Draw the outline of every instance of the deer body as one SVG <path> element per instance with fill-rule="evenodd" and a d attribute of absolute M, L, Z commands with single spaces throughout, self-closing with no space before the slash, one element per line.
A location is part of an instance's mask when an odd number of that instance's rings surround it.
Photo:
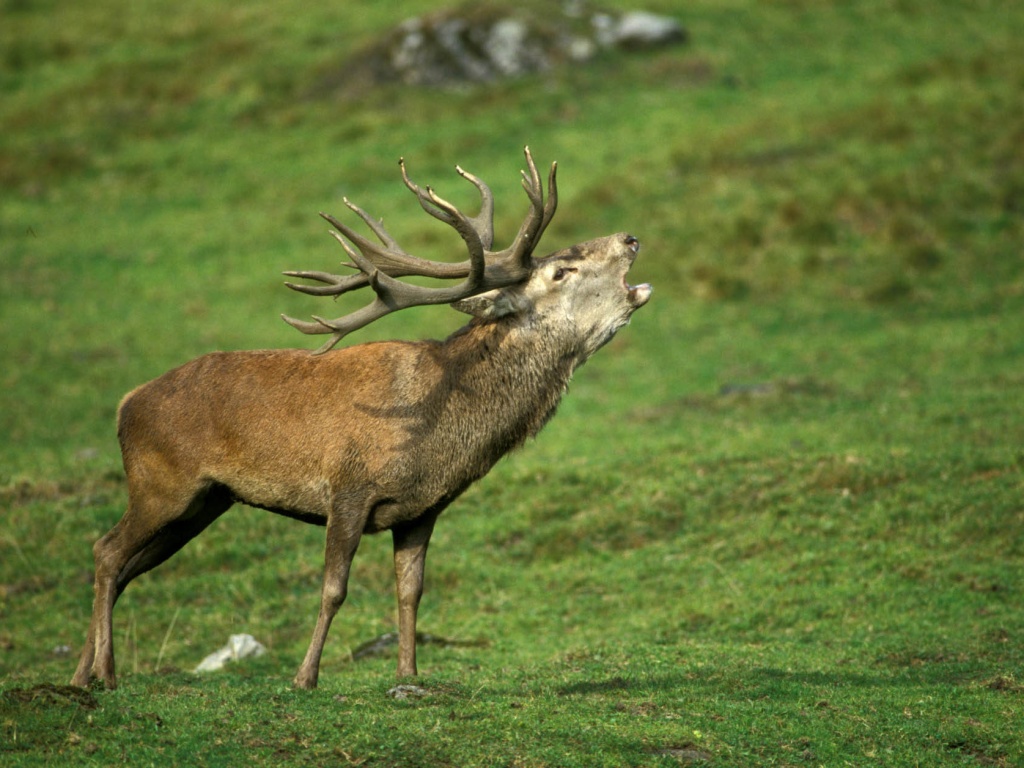
<path fill-rule="evenodd" d="M 504 455 L 538 432 L 553 414 L 575 369 L 614 335 L 649 298 L 650 286 L 630 287 L 624 279 L 639 247 L 635 238 L 622 234 L 584 243 L 532 262 L 528 277 L 489 291 L 473 290 L 453 304 L 476 317 L 445 341 L 368 343 L 315 356 L 298 350 L 209 353 L 129 392 L 119 407 L 118 428 L 128 488 L 128 508 L 122 520 L 94 546 L 96 573 L 93 617 L 73 683 L 86 686 L 94 675 L 115 686 L 111 615 L 117 598 L 132 579 L 166 560 L 237 501 L 326 527 L 325 567 L 321 606 L 310 647 L 294 682 L 301 687 L 315 687 L 328 627 L 345 597 L 350 566 L 362 534 L 392 531 L 399 612 L 399 676 L 415 675 L 415 620 L 422 589 L 426 549 L 438 514 Z"/>
<path fill-rule="evenodd" d="M 378 342 L 313 356 L 298 350 L 214 353 L 198 358 L 131 392 L 120 408 L 119 431 L 128 477 L 149 480 L 154 474 L 173 472 L 207 487 L 222 486 L 235 500 L 314 523 L 326 524 L 337 495 L 365 497 L 368 516 L 362 528 L 368 534 L 386 530 L 454 497 L 489 470 L 499 458 L 537 432 L 555 408 L 577 362 L 558 350 L 549 350 L 550 362 L 537 357 L 533 334 L 511 333 L 500 324 L 489 324 L 464 329 L 445 342 Z"/>

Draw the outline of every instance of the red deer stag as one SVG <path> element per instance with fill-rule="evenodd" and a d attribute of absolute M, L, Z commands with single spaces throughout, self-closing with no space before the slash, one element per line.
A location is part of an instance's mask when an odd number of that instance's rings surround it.
<path fill-rule="evenodd" d="M 380 240 L 379 245 L 326 214 L 356 271 L 346 276 L 304 271 L 284 274 L 324 284 L 287 284 L 291 288 L 315 296 L 336 296 L 368 285 L 376 295 L 368 306 L 338 319 L 284 320 L 305 334 L 331 334 L 317 354 L 296 350 L 217 352 L 201 356 L 128 393 L 118 409 L 118 431 L 128 488 L 128 508 L 120 521 L 95 544 L 95 595 L 91 622 L 73 683 L 85 687 L 94 677 L 115 688 L 112 613 L 117 598 L 134 578 L 164 562 L 238 501 L 326 528 L 325 563 L 320 608 L 311 642 L 294 681 L 299 688 L 315 688 L 328 627 L 345 598 L 351 562 L 363 533 L 392 531 L 399 621 L 398 677 L 416 675 L 415 626 L 428 543 L 438 515 L 504 455 L 538 432 L 553 414 L 574 370 L 610 339 L 651 296 L 650 285 L 629 286 L 625 277 L 639 250 L 637 238 L 623 233 L 581 243 L 539 259 L 531 255 L 556 209 L 556 165 L 551 165 L 546 195 L 528 148 L 523 182 L 531 207 L 510 247 L 493 252 L 493 197 L 483 181 L 457 167 L 458 173 L 478 189 L 482 203 L 478 216 L 467 216 L 428 187 L 420 189 L 401 169 L 404 182 L 429 214 L 453 227 L 465 242 L 470 258 L 461 263 L 431 262 L 406 254 L 380 223 L 353 204 L 344 202 Z M 391 312 L 413 306 L 446 303 L 474 318 L 444 341 L 393 341 L 361 344 L 327 353 L 343 336 Z M 463 279 L 454 287 L 418 286 L 396 279 L 408 275 Z"/>

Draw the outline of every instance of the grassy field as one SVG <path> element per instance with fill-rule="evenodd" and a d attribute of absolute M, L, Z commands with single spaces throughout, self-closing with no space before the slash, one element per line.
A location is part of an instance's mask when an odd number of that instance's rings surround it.
<path fill-rule="evenodd" d="M 692 35 L 686 47 L 639 55 L 607 55 L 590 66 L 492 87 L 445 93 L 375 88 L 340 100 L 326 92 L 347 54 L 401 19 L 437 6 L 421 0 L 382 4 L 92 2 L 80 5 L 10 0 L 0 3 L 0 743 L 2 765 L 843 766 L 1024 765 L 1024 98 L 1024 7 L 1014 3 L 910 0 L 617 3 L 677 15 Z M 558 415 L 537 440 L 503 462 L 445 513 L 433 538 L 419 629 L 448 641 L 420 649 L 422 698 L 392 700 L 394 655 L 354 660 L 355 649 L 395 627 L 389 536 L 364 539 L 314 693 L 290 688 L 316 618 L 324 530 L 239 506 L 163 567 L 132 584 L 115 612 L 118 691 L 67 689 L 91 608 L 91 544 L 119 518 L 126 498 L 112 419 L 121 394 L 206 350 L 308 345 L 278 318 L 334 311 L 282 287 L 282 269 L 331 269 L 342 256 L 315 212 L 343 212 L 342 194 L 376 214 L 410 250 L 432 259 L 457 255 L 457 238 L 422 214 L 397 175 L 401 155 L 416 178 L 467 207 L 474 197 L 451 169 L 457 163 L 488 180 L 498 196 L 498 239 L 511 237 L 526 208 L 517 177 L 526 143 L 541 163 L 559 160 L 562 202 L 544 249 L 627 229 L 644 243 L 633 277 L 656 286 L 650 305 L 579 373 Z M 349 340 L 445 335 L 461 321 L 444 307 L 390 317 Z M 219 674 L 196 677 L 190 669 L 237 631 L 254 634 L 270 653 Z"/>

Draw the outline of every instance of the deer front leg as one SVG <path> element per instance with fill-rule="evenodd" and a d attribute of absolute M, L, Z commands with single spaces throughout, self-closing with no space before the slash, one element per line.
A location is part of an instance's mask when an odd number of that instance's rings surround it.
<path fill-rule="evenodd" d="M 316 624 L 307 654 L 294 679 L 295 686 L 304 689 L 312 689 L 317 687 L 320 660 L 331 622 L 345 600 L 350 569 L 362 532 L 362 521 L 343 520 L 341 515 L 331 515 L 327 525 L 324 573 L 320 607 Z"/>
<path fill-rule="evenodd" d="M 426 552 L 436 519 L 437 513 L 429 513 L 424 517 L 392 529 L 399 623 L 399 648 L 397 674 L 398 678 L 417 675 L 416 654 L 416 622 L 419 603 L 422 595 Z"/>

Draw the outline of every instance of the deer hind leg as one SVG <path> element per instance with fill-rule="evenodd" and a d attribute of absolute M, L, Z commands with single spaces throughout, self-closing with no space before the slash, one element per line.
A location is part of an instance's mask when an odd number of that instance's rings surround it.
<path fill-rule="evenodd" d="M 176 512 L 152 511 L 158 507 L 154 499 L 144 506 L 130 500 L 127 511 L 121 521 L 94 545 L 94 555 L 96 568 L 92 617 L 80 660 L 72 681 L 72 685 L 87 686 L 94 677 L 102 680 L 108 688 L 116 688 L 113 646 L 112 618 L 114 606 L 123 591 L 134 578 L 166 561 L 231 506 L 233 498 L 220 486 L 203 488 L 184 505 L 166 503 L 161 509 Z"/>
<path fill-rule="evenodd" d="M 347 593 L 347 585 L 352 561 L 362 535 L 363 520 L 344 519 L 344 515 L 332 513 L 328 520 L 326 533 L 325 562 L 321 600 L 317 621 L 307 653 L 294 679 L 294 686 L 304 689 L 312 689 L 317 687 L 320 660 L 331 623 L 344 601 Z"/>

